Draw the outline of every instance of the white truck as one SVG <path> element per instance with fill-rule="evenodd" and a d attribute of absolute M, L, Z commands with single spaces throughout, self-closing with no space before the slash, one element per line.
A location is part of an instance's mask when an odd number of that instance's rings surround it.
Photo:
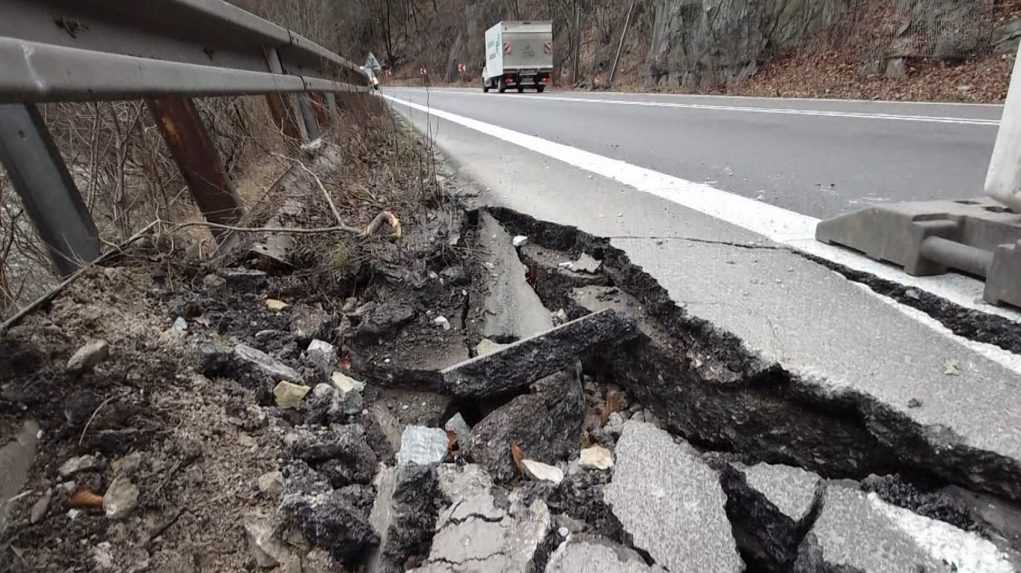
<path fill-rule="evenodd" d="M 543 92 L 550 81 L 553 68 L 553 34 L 551 21 L 505 21 L 497 24 L 486 31 L 486 59 L 483 66 L 482 80 L 484 93 L 496 88 L 501 94 L 511 88 L 516 88 L 518 92 L 522 92 L 527 88 Z"/>

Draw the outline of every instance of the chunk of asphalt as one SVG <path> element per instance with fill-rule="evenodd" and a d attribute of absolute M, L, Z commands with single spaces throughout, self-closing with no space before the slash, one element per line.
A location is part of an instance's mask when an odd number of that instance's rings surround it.
<path fill-rule="evenodd" d="M 479 213 L 478 235 L 481 249 L 488 255 L 484 267 L 486 293 L 482 305 L 483 314 L 481 329 L 481 337 L 500 342 L 509 342 L 536 335 L 553 327 L 552 318 L 540 299 L 526 281 L 527 270 L 521 262 L 511 237 L 495 218 L 484 210 Z"/>
<path fill-rule="evenodd" d="M 482 466 L 498 481 L 509 481 L 516 476 L 512 455 L 512 444 L 517 444 L 528 458 L 547 463 L 555 463 L 574 454 L 580 441 L 584 412 L 584 399 L 581 381 L 577 369 L 569 369 L 550 376 L 536 383 L 532 393 L 519 396 L 489 414 L 472 429 L 470 444 L 466 447 L 469 457 Z"/>
<path fill-rule="evenodd" d="M 823 481 L 818 475 L 799 468 L 761 463 L 751 467 L 736 465 L 723 465 L 720 481 L 727 495 L 726 512 L 733 526 L 734 536 L 743 555 L 758 569 L 766 571 L 789 571 L 797 555 L 798 548 L 819 508 L 823 489 Z"/>
<path fill-rule="evenodd" d="M 990 542 L 973 533 L 966 532 L 946 523 L 930 519 L 884 502 L 874 493 L 867 494 L 853 487 L 840 484 L 829 484 L 820 515 L 800 546 L 793 570 L 797 573 L 825 571 L 853 571 L 865 573 L 899 571 L 1008 573 L 1015 570 L 1006 556 Z"/>
<path fill-rule="evenodd" d="M 233 351 L 234 357 L 242 362 L 252 366 L 275 381 L 282 380 L 299 383 L 303 380 L 297 371 L 269 355 L 259 350 L 243 344 L 238 344 Z"/>
<path fill-rule="evenodd" d="M 328 478 L 335 488 L 352 483 L 369 484 L 377 471 L 378 458 L 366 442 L 363 427 L 356 425 L 335 425 L 328 429 L 316 426 L 298 427 L 284 438 L 285 450 L 289 456 L 305 461 L 319 469 Z"/>
<path fill-rule="evenodd" d="M 374 498 L 371 486 L 354 485 L 335 490 L 323 490 L 307 493 L 286 493 L 280 507 L 288 522 L 298 527 L 309 542 L 330 551 L 334 558 L 342 561 L 353 562 L 363 560 L 371 547 L 378 545 L 379 537 L 369 522 L 368 515 Z"/>
<path fill-rule="evenodd" d="M 693 449 L 685 443 L 677 444 L 671 435 L 647 423 L 628 421 L 616 448 L 617 462 L 613 478 L 605 492 L 605 499 L 633 541 L 634 546 L 648 553 L 657 564 L 671 571 L 739 572 L 744 570 L 744 564 L 738 552 L 725 511 L 726 498 L 720 485 L 717 473 L 707 466 Z"/>
<path fill-rule="evenodd" d="M 576 536 L 572 535 L 569 539 L 560 545 L 550 558 L 545 573 L 651 573 L 666 572 L 666 570 L 658 566 L 647 565 L 643 558 L 635 551 L 607 540 L 584 535 Z"/>
<path fill-rule="evenodd" d="M 370 561 L 369 572 L 403 572 L 405 562 L 412 557 L 425 557 L 436 522 L 436 509 L 434 502 L 438 489 L 437 469 L 435 465 L 425 466 L 414 464 L 405 464 L 397 467 L 382 467 L 374 483 L 377 493 L 370 515 L 370 521 L 380 539 L 380 546 Z"/>
<path fill-rule="evenodd" d="M 444 392 L 463 398 L 491 396 L 522 388 L 564 369 L 580 358 L 582 354 L 598 345 L 628 339 L 634 332 L 634 325 L 611 310 L 588 315 L 537 335 L 511 344 L 490 354 L 474 358 L 441 371 L 441 387 Z"/>

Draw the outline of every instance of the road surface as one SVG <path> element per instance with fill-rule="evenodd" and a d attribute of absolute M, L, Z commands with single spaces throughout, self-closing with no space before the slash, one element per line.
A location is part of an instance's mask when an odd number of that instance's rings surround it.
<path fill-rule="evenodd" d="M 982 451 L 1021 473 L 1021 356 L 957 336 L 927 315 L 884 297 L 803 256 L 809 254 L 938 294 L 960 305 L 1018 320 L 1018 312 L 982 304 L 980 282 L 959 276 L 916 278 L 852 253 L 813 241 L 817 220 L 876 199 L 908 200 L 979 195 L 995 136 L 999 107 L 671 96 L 564 94 L 489 95 L 458 90 L 384 89 L 390 104 L 420 130 L 429 134 L 465 178 L 482 188 L 481 200 L 606 237 L 653 276 L 688 313 L 740 338 L 748 350 L 832 395 L 861 396 L 931 432 L 933 451 L 947 451 L 937 436 L 948 436 L 965 451 Z"/>

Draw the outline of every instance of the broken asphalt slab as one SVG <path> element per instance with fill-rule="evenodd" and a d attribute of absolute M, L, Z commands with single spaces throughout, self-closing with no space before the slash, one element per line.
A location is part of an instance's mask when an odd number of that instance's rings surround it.
<path fill-rule="evenodd" d="M 644 551 L 658 564 L 671 571 L 740 572 L 744 570 L 725 510 L 726 498 L 720 485 L 717 473 L 704 463 L 697 452 L 686 444 L 676 443 L 671 435 L 647 423 L 628 421 L 616 448 L 617 462 L 612 481 L 605 491 L 605 499 L 631 538 L 635 547 Z"/>

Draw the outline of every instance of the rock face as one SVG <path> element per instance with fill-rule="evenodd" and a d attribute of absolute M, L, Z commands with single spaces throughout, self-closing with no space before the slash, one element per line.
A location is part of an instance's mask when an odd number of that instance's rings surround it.
<path fill-rule="evenodd" d="M 969 572 L 1004 573 L 1014 570 L 1007 558 L 991 542 L 942 522 L 929 519 L 883 502 L 876 494 L 866 494 L 856 489 L 832 483 L 826 493 L 822 511 L 813 527 L 800 546 L 794 569 L 797 573 L 825 571 L 860 571 L 866 573 L 885 571 Z"/>
<path fill-rule="evenodd" d="M 707 466 L 690 446 L 675 443 L 671 435 L 647 423 L 630 421 L 626 424 L 616 450 L 617 464 L 612 481 L 605 491 L 606 500 L 637 548 L 646 551 L 656 563 L 671 571 L 738 572 L 744 570 L 744 564 L 739 555 L 724 508 L 727 499 L 720 486 L 716 472 Z"/>
<path fill-rule="evenodd" d="M 573 455 L 580 441 L 584 409 L 584 401 L 581 382 L 576 371 L 570 370 L 545 378 L 534 385 L 534 393 L 520 396 L 489 414 L 473 428 L 468 453 L 471 458 L 484 467 L 499 481 L 511 480 L 516 473 L 510 449 L 515 442 L 528 458 L 547 463 L 554 463 Z"/>

